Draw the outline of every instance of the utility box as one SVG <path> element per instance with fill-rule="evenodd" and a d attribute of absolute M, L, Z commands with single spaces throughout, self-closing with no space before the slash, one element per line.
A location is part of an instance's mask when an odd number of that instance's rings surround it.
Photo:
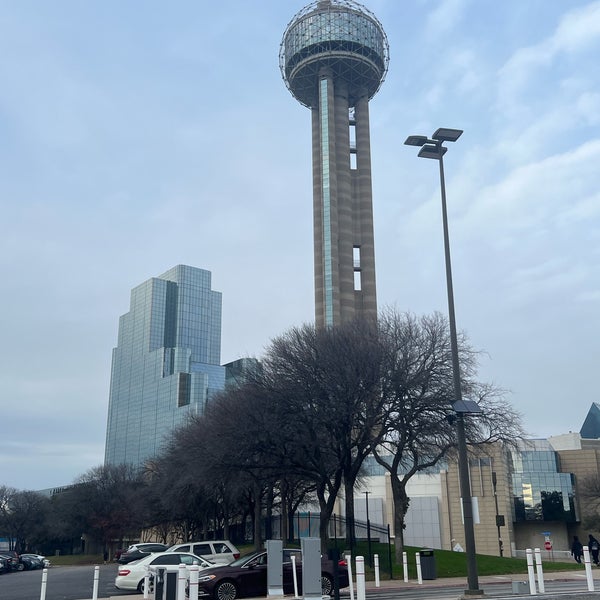
<path fill-rule="evenodd" d="M 436 579 L 436 569 L 435 558 L 433 549 L 423 549 L 419 551 L 422 579 L 432 580 Z"/>
<path fill-rule="evenodd" d="M 155 572 L 154 581 L 154 600 L 176 600 L 177 592 L 177 573 L 173 572 L 167 572 L 167 569 L 163 567 L 158 567 Z"/>
<path fill-rule="evenodd" d="M 516 595 L 530 595 L 530 587 L 528 581 L 512 581 L 512 593 Z"/>

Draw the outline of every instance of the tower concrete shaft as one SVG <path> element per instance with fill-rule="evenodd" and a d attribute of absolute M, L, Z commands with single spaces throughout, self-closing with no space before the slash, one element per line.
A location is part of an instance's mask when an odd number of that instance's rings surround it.
<path fill-rule="evenodd" d="M 350 106 L 347 84 L 325 68 L 319 79 L 319 103 L 312 110 L 313 193 L 314 223 L 314 274 L 316 322 L 318 326 L 330 326 L 360 316 L 375 318 L 377 312 L 372 200 L 368 97 L 366 93 L 356 99 L 354 108 Z"/>
<path fill-rule="evenodd" d="M 280 66 L 285 83 L 297 100 L 312 110 L 313 207 L 314 211 L 314 272 L 316 325 L 322 327 L 335 325 L 358 317 L 375 318 L 377 313 L 372 198 L 369 118 L 369 100 L 378 90 L 385 77 L 389 58 L 388 43 L 383 29 L 373 14 L 352 0 L 320 0 L 307 6 L 295 16 L 286 29 L 280 51 Z"/>

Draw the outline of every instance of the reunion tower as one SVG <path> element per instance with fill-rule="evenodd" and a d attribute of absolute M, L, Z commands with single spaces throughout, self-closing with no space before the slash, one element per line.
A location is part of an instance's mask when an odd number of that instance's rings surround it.
<path fill-rule="evenodd" d="M 377 314 L 372 198 L 369 117 L 369 102 L 381 85 L 388 69 L 389 49 L 386 34 L 376 17 L 363 6 L 352 0 L 319 0 L 308 5 L 296 14 L 285 30 L 280 50 L 280 68 L 287 87 L 299 102 L 312 110 L 312 154 L 313 176 L 315 309 L 317 327 L 330 326 L 361 316 L 375 318 Z"/>

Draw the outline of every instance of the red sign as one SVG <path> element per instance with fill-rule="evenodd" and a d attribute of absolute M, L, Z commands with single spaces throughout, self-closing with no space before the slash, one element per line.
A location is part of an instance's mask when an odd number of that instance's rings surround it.
<path fill-rule="evenodd" d="M 550 541 L 545 541 L 544 546 L 545 550 L 549 551 L 552 550 L 552 542 Z"/>

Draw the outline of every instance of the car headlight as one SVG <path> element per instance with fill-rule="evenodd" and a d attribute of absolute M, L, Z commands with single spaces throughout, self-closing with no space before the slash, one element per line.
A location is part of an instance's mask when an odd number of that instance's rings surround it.
<path fill-rule="evenodd" d="M 209 574 L 211 575 L 207 575 L 199 577 L 199 583 L 203 583 L 208 582 L 212 580 L 217 576 L 213 574 Z"/>

